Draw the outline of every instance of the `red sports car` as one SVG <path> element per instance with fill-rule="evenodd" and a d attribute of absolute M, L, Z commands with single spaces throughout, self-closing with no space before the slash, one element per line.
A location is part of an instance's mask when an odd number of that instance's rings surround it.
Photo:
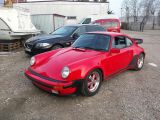
<path fill-rule="evenodd" d="M 98 91 L 102 83 L 102 81 L 107 79 L 125 70 L 129 69 L 140 70 L 143 66 L 145 55 L 144 49 L 137 45 L 144 41 L 141 39 L 135 39 L 121 33 L 103 32 L 91 32 L 80 36 L 73 44 L 72 47 L 59 49 L 37 55 L 31 58 L 30 62 L 31 66 L 25 71 L 26 76 L 31 79 L 34 84 L 40 88 L 49 92 L 61 95 L 66 95 L 74 93 L 80 90 L 83 95 L 87 96 L 91 96 L 95 95 Z"/>

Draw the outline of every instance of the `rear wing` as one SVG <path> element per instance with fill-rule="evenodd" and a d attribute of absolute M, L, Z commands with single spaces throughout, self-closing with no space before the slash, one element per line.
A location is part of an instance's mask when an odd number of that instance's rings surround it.
<path fill-rule="evenodd" d="M 142 44 L 143 43 L 143 39 L 135 38 L 132 39 L 138 44 Z"/>

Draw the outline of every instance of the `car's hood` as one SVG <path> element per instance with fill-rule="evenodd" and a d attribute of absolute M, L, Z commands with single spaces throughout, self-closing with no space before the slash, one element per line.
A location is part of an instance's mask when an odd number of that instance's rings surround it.
<path fill-rule="evenodd" d="M 81 62 L 88 59 L 89 60 L 90 60 L 94 57 L 95 57 L 99 54 L 101 54 L 101 52 L 92 50 L 79 50 L 73 49 L 70 47 L 71 48 L 66 48 L 59 51 L 53 55 L 46 59 L 40 62 L 42 63 L 39 64 L 34 66 L 33 69 L 37 72 L 46 76 L 49 77 L 56 79 L 60 78 L 61 76 L 61 72 L 64 66 L 76 65 L 77 63 L 77 66 L 81 64 Z"/>
<path fill-rule="evenodd" d="M 48 40 L 54 40 L 62 38 L 64 38 L 64 36 L 60 35 L 59 35 L 45 34 L 44 35 L 40 35 L 33 37 L 30 38 L 25 42 L 29 43 L 38 42 L 42 42 Z"/>

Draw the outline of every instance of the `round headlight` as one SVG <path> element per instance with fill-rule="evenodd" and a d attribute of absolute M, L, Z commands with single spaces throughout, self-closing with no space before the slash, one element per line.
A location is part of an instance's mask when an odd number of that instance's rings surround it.
<path fill-rule="evenodd" d="M 62 71 L 61 75 L 62 73 L 62 78 L 67 78 L 68 77 L 70 73 L 70 69 L 68 67 L 64 67 L 62 70 Z"/>
<path fill-rule="evenodd" d="M 35 64 L 35 57 L 32 57 L 30 61 L 30 64 L 31 66 Z"/>

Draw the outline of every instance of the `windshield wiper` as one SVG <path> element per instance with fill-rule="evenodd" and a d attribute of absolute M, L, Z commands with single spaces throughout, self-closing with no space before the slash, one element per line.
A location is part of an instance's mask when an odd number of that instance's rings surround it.
<path fill-rule="evenodd" d="M 94 49 L 94 48 L 81 46 L 76 46 L 78 47 L 74 47 L 72 48 L 76 48 L 89 49 Z"/>
<path fill-rule="evenodd" d="M 72 47 L 72 49 L 77 50 L 85 51 L 85 49 L 80 47 Z"/>
<path fill-rule="evenodd" d="M 82 47 L 85 49 L 93 49 L 94 51 L 94 48 L 90 47 Z"/>
<path fill-rule="evenodd" d="M 89 49 L 99 51 L 105 51 L 105 49 L 98 49 L 90 47 L 85 46 L 87 47 L 79 46 L 77 47 L 72 47 L 74 48 L 87 49 Z"/>
<path fill-rule="evenodd" d="M 101 51 L 107 51 L 104 49 L 96 49 L 94 50 Z"/>

